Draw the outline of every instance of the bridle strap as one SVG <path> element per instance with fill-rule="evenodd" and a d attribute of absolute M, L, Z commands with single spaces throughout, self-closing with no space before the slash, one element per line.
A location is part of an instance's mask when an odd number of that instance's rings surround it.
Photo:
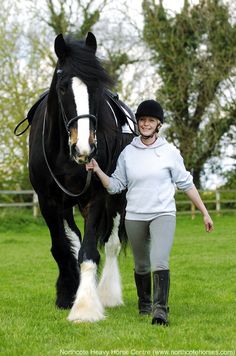
<path fill-rule="evenodd" d="M 42 138 L 42 145 L 44 158 L 48 169 L 52 177 L 60 189 L 66 194 L 72 197 L 78 197 L 84 194 L 87 190 L 91 182 L 92 172 L 90 169 L 87 173 L 86 181 L 85 185 L 83 189 L 80 193 L 76 194 L 73 193 L 68 190 L 64 187 L 62 185 L 59 181 L 54 174 L 50 165 L 48 161 L 46 152 L 45 147 L 45 140 L 44 142 L 45 136 L 46 117 L 47 115 L 47 105 L 45 108 L 43 123 Z"/>
<path fill-rule="evenodd" d="M 14 135 L 16 136 L 20 136 L 27 131 L 30 125 L 29 123 L 28 123 L 27 127 L 20 132 L 19 133 L 17 132 L 19 128 L 24 122 L 28 120 L 28 118 L 23 119 L 20 123 L 18 123 L 14 130 Z"/>
<path fill-rule="evenodd" d="M 89 114 L 86 114 L 78 115 L 69 120 L 68 119 L 64 109 L 63 103 L 62 102 L 60 93 L 59 92 L 57 93 L 61 111 L 61 112 L 65 128 L 68 134 L 69 137 L 70 133 L 70 127 L 74 122 L 80 120 L 78 119 L 82 119 L 87 118 L 92 119 L 95 133 L 96 131 L 97 121 L 97 117 L 94 115 L 87 113 Z"/>
<path fill-rule="evenodd" d="M 96 126 L 97 119 L 95 115 L 89 114 L 82 114 L 84 115 L 79 115 L 69 120 L 66 124 L 66 129 L 68 133 L 69 131 L 70 126 L 74 123 L 74 122 L 79 120 L 80 119 L 86 118 L 93 119 L 93 123 L 95 128 Z"/>
<path fill-rule="evenodd" d="M 108 89 L 106 89 L 105 92 L 105 94 L 111 101 L 113 103 L 120 109 L 125 116 L 126 118 L 127 123 L 129 127 L 129 128 L 134 135 L 134 136 L 138 136 L 138 134 L 136 130 L 131 127 L 130 122 L 131 121 L 134 125 L 135 129 L 137 126 L 137 120 L 136 122 L 135 117 L 132 113 L 127 105 L 123 102 L 122 101 L 122 105 L 121 105 L 118 94 L 117 93 L 115 94 Z"/>

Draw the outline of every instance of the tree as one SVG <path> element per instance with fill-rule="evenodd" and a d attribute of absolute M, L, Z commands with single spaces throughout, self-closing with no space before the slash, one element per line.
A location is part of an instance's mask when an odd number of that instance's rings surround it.
<path fill-rule="evenodd" d="M 13 0 L 3 0 L 0 9 L 0 31 L 1 35 L 0 50 L 1 81 L 0 94 L 1 98 L 0 105 L 0 117 L 1 123 L 0 140 L 0 189 L 15 189 L 17 188 L 26 189 L 31 187 L 28 175 L 28 135 L 29 131 L 19 137 L 14 136 L 14 129 L 18 123 L 26 117 L 27 112 L 43 91 L 49 87 L 53 69 L 50 65 L 53 57 L 51 46 L 42 52 L 42 43 L 48 43 L 47 34 L 44 28 L 40 28 L 38 22 L 30 17 L 30 12 L 25 12 L 25 8 L 20 9 L 20 2 L 17 3 Z M 26 21 L 25 14 L 27 13 L 28 18 Z M 21 131 L 26 125 L 20 128 Z"/>
<path fill-rule="evenodd" d="M 40 86 L 39 73 L 39 62 L 36 62 L 33 54 L 26 59 L 26 51 L 22 51 L 21 47 L 24 35 L 21 25 L 18 21 L 17 14 L 20 12 L 16 5 L 6 1 L 2 3 L 0 11 L 0 34 L 1 32 L 0 51 L 1 82 L 0 93 L 1 99 L 0 103 L 1 127 L 0 136 L 1 148 L 0 159 L 1 163 L 0 174 L 0 189 L 13 189 L 17 186 L 28 188 L 30 185 L 28 177 L 27 159 L 28 157 L 28 140 L 27 135 L 23 135 L 20 139 L 16 138 L 13 133 L 15 126 L 24 118 L 32 99 L 37 94 L 36 83 Z M 27 66 L 31 61 L 31 67 Z"/>
<path fill-rule="evenodd" d="M 225 178 L 227 182 L 220 188 L 222 189 L 234 189 L 235 191 L 236 183 L 236 168 L 234 165 L 234 169 L 225 173 Z"/>
<path fill-rule="evenodd" d="M 230 15 L 228 6 L 217 0 L 200 0 L 199 4 L 190 6 L 189 1 L 186 0 L 180 13 L 172 15 L 165 9 L 161 0 L 158 5 L 154 0 L 143 0 L 144 26 L 143 36 L 152 53 L 152 61 L 156 69 L 156 75 L 161 78 L 161 84 L 156 92 L 156 96 L 163 104 L 167 113 L 167 119 L 169 126 L 167 133 L 169 137 L 179 148 L 185 159 L 186 166 L 193 174 L 195 183 L 199 188 L 201 174 L 208 159 L 218 154 L 223 137 L 230 132 L 231 127 L 235 124 L 235 115 L 236 103 L 234 87 L 235 81 L 236 57 L 236 26 Z"/>
<path fill-rule="evenodd" d="M 93 30 L 99 22 L 101 13 L 112 0 L 103 0 L 99 1 L 95 0 L 75 0 L 69 1 L 61 0 L 57 1 L 53 0 L 46 0 L 47 10 L 47 16 L 41 18 L 53 31 L 56 35 L 60 33 L 66 34 L 70 34 L 79 39 L 85 38 L 88 32 Z M 129 56 L 126 51 L 122 49 L 122 47 L 115 48 L 110 43 L 106 47 L 106 37 L 104 37 L 104 44 L 101 44 L 105 53 L 106 61 L 104 61 L 104 66 L 117 84 L 117 88 L 121 89 L 121 82 L 119 81 L 121 73 L 120 68 L 126 66 L 136 61 L 129 58 Z M 47 47 L 44 43 L 44 49 L 42 48 L 41 52 L 48 53 Z M 51 57 L 52 65 L 55 66 L 55 61 L 53 57 Z M 107 31 L 107 27 L 104 31 L 103 36 Z"/>

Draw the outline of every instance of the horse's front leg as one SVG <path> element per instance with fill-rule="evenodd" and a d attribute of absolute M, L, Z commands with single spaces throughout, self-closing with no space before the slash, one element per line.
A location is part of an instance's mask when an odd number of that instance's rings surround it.
<path fill-rule="evenodd" d="M 108 241 L 105 245 L 105 254 L 106 258 L 101 278 L 99 283 L 98 290 L 99 296 L 103 306 L 112 307 L 118 306 L 123 304 L 121 282 L 118 264 L 118 256 L 120 252 L 121 246 L 118 234 L 119 227 L 120 221 L 120 214 L 117 213 L 116 217 L 113 220 L 113 228 L 110 236 Z"/>
<path fill-rule="evenodd" d="M 73 216 L 72 209 L 68 209 L 63 212 L 61 208 L 60 213 L 59 212 L 56 203 L 39 195 L 40 208 L 46 222 L 50 231 L 52 243 L 51 252 L 58 266 L 59 274 L 56 285 L 57 292 L 56 301 L 56 305 L 60 308 L 70 308 L 72 306 L 79 283 L 79 277 L 78 254 L 80 246 L 80 238 L 81 240 L 80 232 L 75 224 Z"/>
<path fill-rule="evenodd" d="M 99 263 L 100 257 L 99 253 L 97 249 L 96 228 L 96 220 L 91 213 L 86 221 L 84 238 L 82 244 L 79 254 L 80 272 L 80 283 L 73 306 L 69 314 L 68 319 L 69 321 L 78 322 L 93 322 L 98 321 L 104 319 L 104 309 L 99 297 L 97 290 L 97 268 Z"/>

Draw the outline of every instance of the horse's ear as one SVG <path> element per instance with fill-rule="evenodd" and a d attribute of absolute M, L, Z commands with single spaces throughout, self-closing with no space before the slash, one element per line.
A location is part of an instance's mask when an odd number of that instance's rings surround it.
<path fill-rule="evenodd" d="M 94 52 L 95 53 L 97 49 L 97 43 L 95 35 L 91 32 L 88 32 L 85 42 L 86 46 L 92 49 Z"/>
<path fill-rule="evenodd" d="M 55 39 L 54 45 L 54 49 L 57 56 L 59 60 L 63 60 L 65 58 L 66 54 L 66 44 L 62 34 L 59 34 Z"/>

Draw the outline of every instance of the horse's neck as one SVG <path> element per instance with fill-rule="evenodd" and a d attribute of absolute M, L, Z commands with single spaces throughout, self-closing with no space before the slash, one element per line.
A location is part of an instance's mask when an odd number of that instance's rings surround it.
<path fill-rule="evenodd" d="M 68 137 L 64 122 L 58 105 L 58 101 L 56 97 L 49 94 L 47 108 L 48 115 L 47 116 L 46 135 L 48 144 L 52 145 L 51 149 L 59 152 L 63 152 L 68 145 Z"/>
<path fill-rule="evenodd" d="M 99 106 L 98 117 L 98 122 L 99 122 L 97 135 L 98 137 L 98 159 L 101 166 L 106 172 L 106 173 L 110 174 L 114 171 L 115 167 L 116 161 L 121 150 L 121 144 L 122 140 L 121 135 L 122 135 L 121 128 L 118 123 L 115 114 L 107 102 L 105 96 L 101 101 Z"/>

